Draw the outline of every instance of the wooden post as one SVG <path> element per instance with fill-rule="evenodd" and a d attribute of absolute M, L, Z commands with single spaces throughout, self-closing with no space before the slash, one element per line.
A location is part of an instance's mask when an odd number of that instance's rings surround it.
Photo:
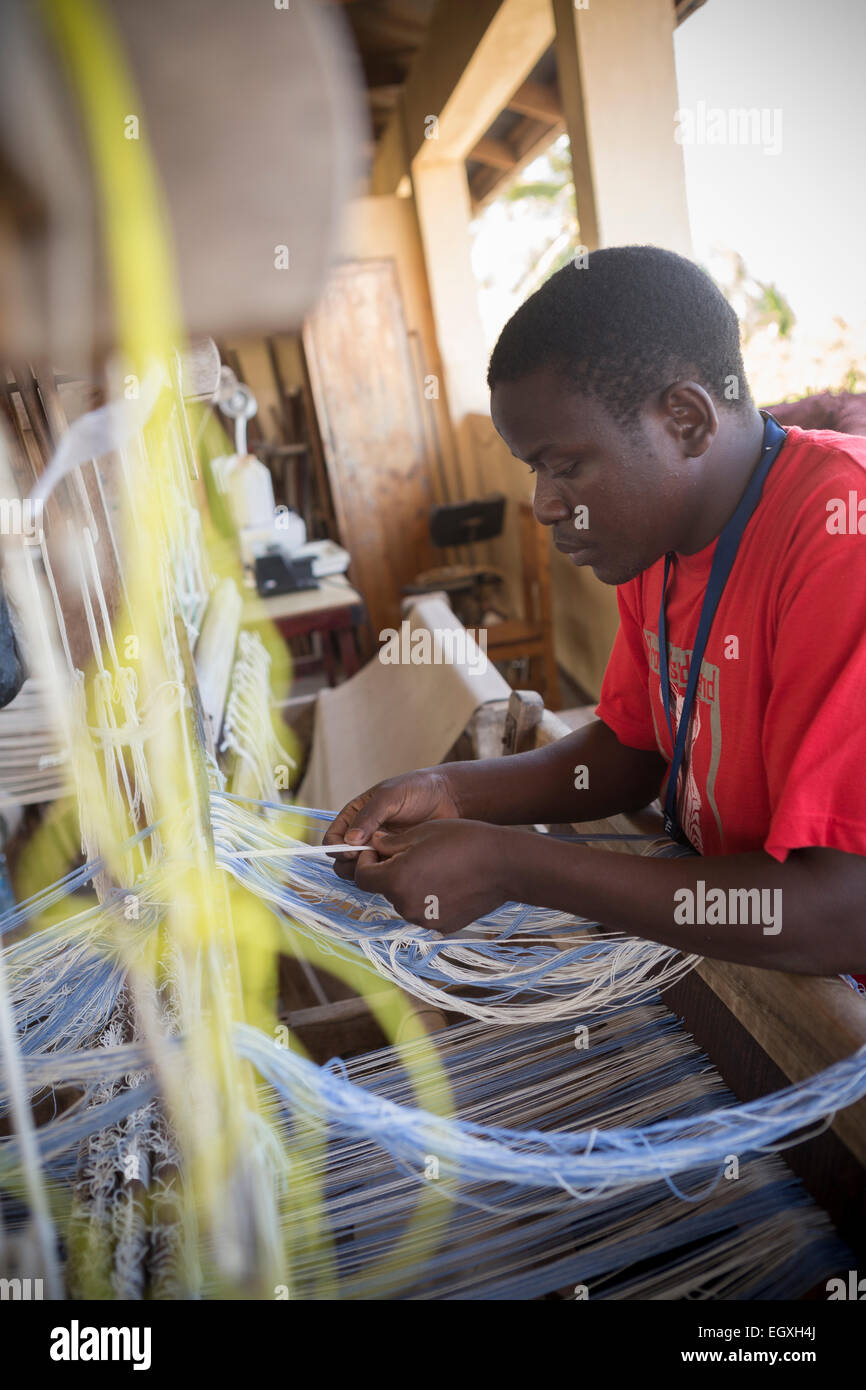
<path fill-rule="evenodd" d="M 465 166 L 462 159 L 439 163 L 417 162 L 414 171 L 415 196 L 435 322 L 455 440 L 460 496 L 470 498 L 482 494 L 468 418 L 473 414 L 486 414 L 488 407 L 486 372 L 487 353 L 478 302 L 478 288 L 472 267 L 469 228 L 471 209 Z"/>
<path fill-rule="evenodd" d="M 682 151 L 673 136 L 678 103 L 673 44 L 676 11 L 671 0 L 605 0 L 576 10 L 573 0 L 552 0 L 556 27 L 556 49 L 562 105 L 571 146 L 582 243 L 590 250 L 607 245 L 652 243 L 689 255 L 691 251 Z"/>
<path fill-rule="evenodd" d="M 503 736 L 503 754 L 508 755 L 527 751 L 535 746 L 536 730 L 541 721 L 544 711 L 544 702 L 540 694 L 534 691 L 513 691 L 509 698 Z"/>

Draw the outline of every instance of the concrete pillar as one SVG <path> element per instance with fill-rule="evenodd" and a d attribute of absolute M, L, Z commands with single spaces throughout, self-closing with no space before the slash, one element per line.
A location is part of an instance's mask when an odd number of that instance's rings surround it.
<path fill-rule="evenodd" d="M 588 248 L 648 242 L 691 255 L 682 148 L 674 140 L 674 114 L 678 106 L 673 41 L 675 18 L 672 0 L 588 0 L 587 8 L 577 7 L 574 0 L 552 0 L 556 27 L 556 46 L 561 98 L 572 151 L 582 241 Z"/>

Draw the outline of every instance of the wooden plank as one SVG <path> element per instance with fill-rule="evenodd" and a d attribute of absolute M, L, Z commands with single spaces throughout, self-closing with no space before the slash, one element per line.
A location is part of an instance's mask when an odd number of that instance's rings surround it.
<path fill-rule="evenodd" d="M 585 82 L 577 36 L 578 17 L 571 0 L 551 0 L 556 27 L 556 52 L 559 84 L 566 125 L 568 130 L 581 241 L 589 250 L 597 249 L 600 242 L 600 223 L 595 174 L 590 148 L 590 136 L 587 116 Z"/>
<path fill-rule="evenodd" d="M 336 1054 L 344 1058 L 365 1053 L 383 1046 L 389 1041 L 371 1008 L 372 1004 L 393 1004 L 394 990 L 363 996 L 354 995 L 321 1005 L 289 1011 L 281 1020 L 298 1037 L 314 1060 L 323 1064 Z M 447 1026 L 449 1020 L 440 1010 L 423 1005 L 400 990 L 405 1009 L 392 1041 L 399 1044 L 419 1022 L 426 1032 L 433 1033 Z M 329 975 L 328 985 L 335 983 Z"/>
<path fill-rule="evenodd" d="M 477 212 L 495 198 L 505 183 L 513 180 L 534 160 L 545 153 L 550 146 L 564 131 L 564 122 L 549 125 L 527 118 L 515 129 L 510 138 L 515 157 L 515 164 L 508 174 L 485 166 L 475 170 L 470 181 L 470 191 L 473 203 L 473 212 Z"/>
<path fill-rule="evenodd" d="M 728 1009 L 792 1082 L 802 1081 L 866 1045 L 866 1000 L 841 980 L 758 969 L 728 962 L 705 959 L 696 969 Z M 866 1099 L 837 1113 L 832 1120 L 832 1128 L 861 1163 L 866 1164 Z"/>
<path fill-rule="evenodd" d="M 515 155 L 510 146 L 504 141 L 487 136 L 478 141 L 469 153 L 468 159 L 473 160 L 502 171 L 510 172 L 515 168 L 517 161 Z"/>
<path fill-rule="evenodd" d="M 463 0 L 438 0 L 424 47 L 420 50 L 404 89 L 405 124 L 409 158 L 437 162 L 450 159 L 463 160 L 530 73 L 553 40 L 554 26 L 550 0 L 474 0 L 470 6 Z M 426 115 L 438 112 L 438 141 L 424 139 Z"/>
<path fill-rule="evenodd" d="M 205 745 L 212 753 L 218 748 L 228 693 L 243 605 L 240 593 L 232 579 L 226 577 L 216 587 L 210 597 L 195 650 L 195 673 L 192 679 L 198 690 L 203 711 L 206 737 Z"/>
<path fill-rule="evenodd" d="M 394 262 L 385 259 L 347 263 L 337 270 L 316 310 L 304 328 L 304 345 L 342 545 L 352 554 L 351 581 L 365 598 L 374 633 L 399 625 L 400 588 L 433 563 L 427 518 L 433 501 L 432 468 L 427 452 L 416 382 Z"/>
<path fill-rule="evenodd" d="M 563 120 L 563 112 L 557 89 L 528 79 L 512 94 L 507 103 L 507 108 L 551 125 Z"/>
<path fill-rule="evenodd" d="M 352 995 L 322 1005 L 291 1011 L 284 1018 L 289 1029 L 301 1029 L 313 1026 L 328 1025 L 334 1028 L 346 1021 L 369 1014 L 375 1006 L 386 1006 L 393 1003 L 395 992 L 394 988 L 365 995 Z M 436 1028 L 446 1026 L 447 1020 L 441 1011 L 416 1000 L 401 990 L 396 990 L 402 997 L 408 1012 L 416 1016 L 428 1019 L 428 1023 Z"/>
<path fill-rule="evenodd" d="M 540 695 L 533 691 L 514 691 L 509 698 L 503 737 L 503 755 L 509 755 L 525 751 L 534 745 L 537 727 L 540 723 L 544 710 L 544 703 Z"/>
<path fill-rule="evenodd" d="M 339 535 L 337 518 L 327 472 L 320 429 L 316 411 L 309 369 L 302 334 L 297 337 L 298 354 L 302 377 L 300 386 L 302 411 L 313 464 L 313 497 L 311 503 L 314 529 L 308 539 L 327 538 L 337 541 Z"/>
<path fill-rule="evenodd" d="M 679 1016 L 698 1045 L 707 1053 L 727 1086 L 744 1103 L 783 1089 L 790 1080 L 695 970 L 664 992 L 662 1001 Z M 866 1191 L 861 1164 L 832 1129 L 824 1130 L 785 1149 L 781 1157 L 825 1210 L 856 1255 L 866 1255 Z"/>
<path fill-rule="evenodd" d="M 29 363 L 16 364 L 15 373 L 15 386 L 19 393 L 44 466 L 52 457 L 57 443 L 52 436 L 43 401 L 40 396 L 37 379 Z"/>
<path fill-rule="evenodd" d="M 506 702 L 497 701 L 481 706 L 473 715 L 467 730 L 469 734 L 474 758 L 481 759 L 501 756 L 503 751 L 503 737 L 504 721 L 507 708 Z"/>
<path fill-rule="evenodd" d="M 545 708 L 538 726 L 536 734 L 536 747 L 543 747 L 564 737 L 572 732 L 564 722 L 553 712 Z"/>

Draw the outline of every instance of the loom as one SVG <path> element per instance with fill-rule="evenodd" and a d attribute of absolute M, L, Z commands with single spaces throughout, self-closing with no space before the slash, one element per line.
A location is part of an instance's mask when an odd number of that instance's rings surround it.
<path fill-rule="evenodd" d="M 161 254 L 165 246 L 146 162 L 132 176 L 117 167 L 97 132 L 136 104 L 111 28 L 93 5 L 49 4 L 53 34 L 92 128 L 117 294 L 123 367 L 110 380 L 111 408 L 69 421 L 53 381 L 17 382 L 25 406 L 48 401 L 58 446 L 47 435 L 39 469 L 49 525 L 38 546 L 6 547 L 6 582 L 15 607 L 27 617 L 32 699 L 43 713 L 28 754 L 31 766 L 52 749 L 50 793 L 74 794 L 83 860 L 0 916 L 0 1044 L 4 1056 L 0 1153 L 0 1264 L 5 1275 L 39 1267 L 51 1297 L 531 1298 L 566 1290 L 569 1298 L 797 1298 L 853 1262 L 854 1255 L 780 1154 L 830 1121 L 861 1162 L 866 1074 L 862 1013 L 850 1022 L 847 1054 L 835 1033 L 796 1078 L 750 1100 L 736 1097 L 666 1001 L 703 973 L 722 992 L 725 971 L 571 917 L 511 903 L 449 940 L 403 923 L 388 905 L 336 880 L 316 843 L 331 813 L 284 800 L 275 772 L 293 762 L 271 720 L 269 650 L 241 628 L 238 583 L 202 522 L 194 487 L 210 442 L 200 401 L 213 395 L 212 349 L 184 354 Z M 356 1055 L 311 1057 L 300 1020 L 283 1024 L 273 1012 L 277 956 L 292 954 L 315 981 L 323 969 L 366 1001 L 389 1043 Z M 655 833 L 616 823 L 580 831 L 637 852 L 673 852 Z M 547 716 L 532 723 L 519 703 L 501 714 L 507 748 L 558 733 Z M 145 270 L 131 264 L 116 219 L 129 202 L 144 232 Z M 34 835 L 28 855 L 55 863 L 60 812 Z M 13 768 L 9 794 L 43 801 L 45 781 Z M 127 366 L 147 387 L 143 403 L 125 408 L 121 385 Z M 114 75 L 107 88 L 89 82 L 88 44 Z M 33 490 L 20 450 L 9 458 L 22 494 Z"/>

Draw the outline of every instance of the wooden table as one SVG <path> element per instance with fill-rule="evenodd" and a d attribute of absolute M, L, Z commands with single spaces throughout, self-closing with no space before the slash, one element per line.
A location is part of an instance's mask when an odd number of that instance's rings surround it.
<path fill-rule="evenodd" d="M 356 637 L 357 629 L 366 617 L 363 597 L 349 582 L 344 575 L 328 575 L 319 580 L 319 588 L 263 597 L 254 592 L 248 592 L 244 604 L 242 625 L 247 627 L 270 621 L 276 626 L 287 643 L 293 638 L 320 633 L 322 638 L 322 657 L 292 657 L 296 674 L 308 673 L 324 665 L 331 687 L 337 683 L 336 656 L 338 652 L 346 678 L 355 674 L 359 667 L 359 655 Z"/>

